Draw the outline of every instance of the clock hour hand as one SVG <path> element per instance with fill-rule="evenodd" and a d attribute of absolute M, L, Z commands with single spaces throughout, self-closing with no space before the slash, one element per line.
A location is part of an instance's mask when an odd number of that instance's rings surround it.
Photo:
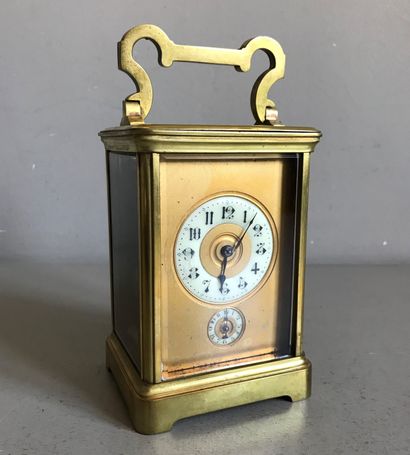
<path fill-rule="evenodd" d="M 224 255 L 223 260 L 221 264 L 221 269 L 220 274 L 218 277 L 218 279 L 220 283 L 220 292 L 224 291 L 223 290 L 223 286 L 226 279 L 225 273 L 228 257 L 229 256 Z"/>
<path fill-rule="evenodd" d="M 223 286 L 226 279 L 225 272 L 227 264 L 228 258 L 232 255 L 234 251 L 232 246 L 230 245 L 226 245 L 221 248 L 220 252 L 223 257 L 223 259 L 221 265 L 221 269 L 220 274 L 218 277 L 218 279 L 220 283 L 220 289 L 219 289 L 222 294 L 223 290 Z"/>
<path fill-rule="evenodd" d="M 252 224 L 257 214 L 255 214 L 248 224 L 248 225 L 245 230 L 235 244 L 234 244 L 232 253 L 233 252 L 238 248 L 242 241 L 245 235 Z"/>

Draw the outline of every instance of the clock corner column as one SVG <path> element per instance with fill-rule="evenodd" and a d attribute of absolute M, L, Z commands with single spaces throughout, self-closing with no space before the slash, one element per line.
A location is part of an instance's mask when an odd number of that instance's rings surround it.
<path fill-rule="evenodd" d="M 161 262 L 160 209 L 159 186 L 160 158 L 159 153 L 140 153 L 140 160 L 141 236 L 141 323 L 141 357 L 142 361 L 141 372 L 142 380 L 151 383 L 161 382 L 160 336 L 160 272 Z"/>
<path fill-rule="evenodd" d="M 303 355 L 302 337 L 303 331 L 304 303 L 305 277 L 306 257 L 308 204 L 309 174 L 310 176 L 310 152 L 306 153 L 302 153 L 300 157 L 301 161 L 299 171 L 300 184 L 299 201 L 299 218 L 298 227 L 299 235 L 297 236 L 298 242 L 296 246 L 297 250 L 295 269 L 296 275 L 295 289 L 296 295 L 296 320 L 294 337 L 295 355 L 299 357 Z"/>

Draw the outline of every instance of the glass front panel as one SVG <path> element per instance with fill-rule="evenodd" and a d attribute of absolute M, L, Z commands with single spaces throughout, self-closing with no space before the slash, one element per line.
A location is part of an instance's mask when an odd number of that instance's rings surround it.
<path fill-rule="evenodd" d="M 109 186 L 111 251 L 113 307 L 113 319 L 114 331 L 122 343 L 136 367 L 140 370 L 140 300 L 139 293 L 140 288 L 139 267 L 140 248 L 139 243 L 139 171 L 138 160 L 135 156 L 119 153 L 109 152 Z"/>
<path fill-rule="evenodd" d="M 212 158 L 197 155 L 193 158 L 163 156 L 160 165 L 161 219 L 161 254 L 161 342 L 162 378 L 167 379 L 209 371 L 292 356 L 292 317 L 294 301 L 294 265 L 299 163 L 298 155 L 287 154 L 260 158 Z"/>

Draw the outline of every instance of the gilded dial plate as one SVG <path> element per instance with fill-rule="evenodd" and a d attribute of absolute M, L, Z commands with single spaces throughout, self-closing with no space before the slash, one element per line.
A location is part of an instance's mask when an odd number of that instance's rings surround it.
<path fill-rule="evenodd" d="M 197 299 L 211 304 L 226 304 L 244 298 L 261 286 L 269 274 L 277 249 L 276 230 L 274 224 L 260 204 L 247 197 L 229 194 L 215 197 L 204 202 L 193 210 L 186 218 L 179 230 L 175 244 L 174 257 L 177 274 L 184 288 Z"/>

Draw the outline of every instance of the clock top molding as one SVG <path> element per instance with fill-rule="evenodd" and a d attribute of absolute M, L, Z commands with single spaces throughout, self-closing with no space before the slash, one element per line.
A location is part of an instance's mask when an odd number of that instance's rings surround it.
<path fill-rule="evenodd" d="M 207 125 L 180 125 L 176 124 L 168 125 L 143 124 L 136 126 L 115 127 L 103 130 L 99 134 L 107 150 L 118 151 L 125 153 L 153 153 L 166 154 L 179 153 L 185 154 L 212 153 L 236 154 L 253 153 L 266 155 L 272 153 L 273 149 L 281 153 L 311 153 L 321 137 L 321 132 L 317 129 L 305 127 L 292 127 L 281 125 L 269 126 L 263 125 L 253 126 Z"/>

